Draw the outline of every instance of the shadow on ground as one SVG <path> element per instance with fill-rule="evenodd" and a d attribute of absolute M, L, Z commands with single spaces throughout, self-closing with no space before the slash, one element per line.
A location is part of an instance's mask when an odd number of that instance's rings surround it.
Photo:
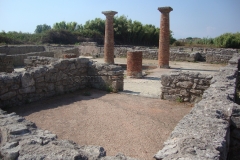
<path fill-rule="evenodd" d="M 64 107 L 64 106 L 73 104 L 73 103 L 85 100 L 97 99 L 107 94 L 109 94 L 109 92 L 97 90 L 95 89 L 89 89 L 87 88 L 82 90 L 73 92 L 71 93 L 59 95 L 56 95 L 52 97 L 45 98 L 39 101 L 35 102 L 34 102 L 20 106 L 11 107 L 7 108 L 2 108 L 9 113 L 14 112 L 21 116 L 27 116 L 32 114 L 33 113 L 38 112 L 42 110 L 47 110 L 60 107 Z"/>

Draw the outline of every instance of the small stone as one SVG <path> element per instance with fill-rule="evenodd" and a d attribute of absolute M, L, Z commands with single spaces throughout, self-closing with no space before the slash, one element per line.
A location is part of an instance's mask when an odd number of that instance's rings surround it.
<path fill-rule="evenodd" d="M 16 124 L 8 126 L 9 132 L 11 135 L 19 135 L 24 134 L 29 132 L 28 128 L 24 125 L 20 124 Z"/>

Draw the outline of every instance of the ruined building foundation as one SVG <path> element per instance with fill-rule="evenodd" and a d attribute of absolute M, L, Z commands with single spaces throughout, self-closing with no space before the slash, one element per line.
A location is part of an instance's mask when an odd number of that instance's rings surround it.
<path fill-rule="evenodd" d="M 129 76 L 131 78 L 141 78 L 142 76 L 142 51 L 130 51 L 132 52 L 127 52 L 127 76 Z"/>
<path fill-rule="evenodd" d="M 104 49 L 104 59 L 105 63 L 110 64 L 114 64 L 114 39 L 113 22 L 113 18 L 116 13 L 117 15 L 117 12 L 113 11 L 105 11 L 101 12 L 106 16 L 105 28 L 105 32 Z"/>
<path fill-rule="evenodd" d="M 158 60 L 158 64 L 160 68 L 169 68 L 169 57 L 170 53 L 169 49 L 170 37 L 169 20 L 169 14 L 173 9 L 170 7 L 159 7 L 158 9 L 161 13 L 160 31 L 159 42 L 159 47 Z"/>

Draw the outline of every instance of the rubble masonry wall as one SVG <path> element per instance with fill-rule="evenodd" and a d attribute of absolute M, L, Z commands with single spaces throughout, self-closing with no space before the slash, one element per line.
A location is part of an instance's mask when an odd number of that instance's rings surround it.
<path fill-rule="evenodd" d="M 0 74 L 0 107 L 6 107 L 16 105 L 20 105 L 31 102 L 36 101 L 42 98 L 65 93 L 76 90 L 84 88 L 88 86 L 101 89 L 109 89 L 116 92 L 123 89 L 123 71 L 121 67 L 113 65 L 99 64 L 88 59 L 84 58 L 73 58 L 71 59 L 61 59 L 53 62 L 48 65 L 36 67 L 23 72 L 3 73 Z"/>
<path fill-rule="evenodd" d="M 7 54 L 1 54 L 0 52 L 0 72 L 4 72 L 11 73 L 13 71 L 14 71 L 13 61 L 12 57 L 5 55 Z"/>
<path fill-rule="evenodd" d="M 186 102 L 196 102 L 200 101 L 203 93 L 210 85 L 210 82 L 212 78 L 212 76 L 195 72 L 188 72 L 174 71 L 169 74 L 165 74 L 161 76 L 161 82 L 162 86 L 161 91 L 161 98 L 163 99 L 175 101 Z"/>
<path fill-rule="evenodd" d="M 236 86 L 238 78 L 238 71 L 240 63 L 240 54 L 235 54 L 229 61 L 228 65 L 220 70 L 218 74 L 213 77 L 209 88 L 204 91 L 201 101 L 195 104 L 192 110 L 180 121 L 172 132 L 167 141 L 165 141 L 163 149 L 158 152 L 155 156 L 156 160 L 179 159 L 221 159 L 225 160 L 228 158 L 226 157 L 239 159 L 240 157 L 239 153 L 240 145 L 239 141 L 240 129 L 240 106 L 235 103 Z"/>

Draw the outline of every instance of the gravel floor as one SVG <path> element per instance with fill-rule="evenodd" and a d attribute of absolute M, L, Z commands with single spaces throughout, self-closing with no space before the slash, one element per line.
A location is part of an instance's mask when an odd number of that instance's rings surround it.
<path fill-rule="evenodd" d="M 136 158 L 150 160 L 163 146 L 163 142 L 165 141 L 180 119 L 190 111 L 192 105 L 188 103 L 182 103 L 165 101 L 158 99 L 154 99 L 122 94 L 107 93 L 103 91 L 93 90 L 85 90 L 85 91 L 92 94 L 89 96 L 84 96 L 84 91 L 77 92 L 66 95 L 56 96 L 40 102 L 30 104 L 17 108 L 12 108 L 13 111 L 31 121 L 36 123 L 38 127 L 49 130 L 54 133 L 57 134 L 60 139 L 65 139 L 72 140 L 81 145 L 99 145 L 104 147 L 107 152 L 107 155 L 115 155 L 120 152 L 128 156 Z"/>

